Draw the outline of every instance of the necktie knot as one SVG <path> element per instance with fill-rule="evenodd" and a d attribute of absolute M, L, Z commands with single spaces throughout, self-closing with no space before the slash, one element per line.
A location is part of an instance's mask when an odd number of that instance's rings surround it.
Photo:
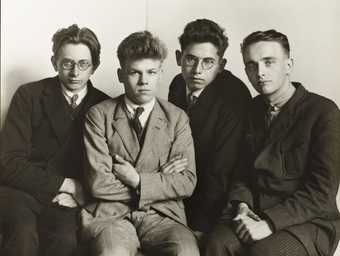
<path fill-rule="evenodd" d="M 74 94 L 71 98 L 71 106 L 72 108 L 76 108 L 77 107 L 77 103 L 76 102 L 78 98 L 78 94 Z"/>
<path fill-rule="evenodd" d="M 142 107 L 137 107 L 135 110 L 135 115 L 134 119 L 135 119 L 139 118 L 144 111 L 144 108 Z"/>

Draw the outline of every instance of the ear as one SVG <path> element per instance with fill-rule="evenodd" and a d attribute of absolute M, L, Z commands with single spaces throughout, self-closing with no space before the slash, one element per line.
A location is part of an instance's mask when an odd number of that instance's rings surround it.
<path fill-rule="evenodd" d="M 175 54 L 176 56 L 176 61 L 178 66 L 182 66 L 181 65 L 182 52 L 180 50 L 176 50 Z"/>
<path fill-rule="evenodd" d="M 222 58 L 219 65 L 219 72 L 222 72 L 224 69 L 227 62 L 227 59 L 223 58 Z"/>
<path fill-rule="evenodd" d="M 57 63 L 55 56 L 52 56 L 51 58 L 51 62 L 55 71 L 58 72 L 58 68 Z"/>
<path fill-rule="evenodd" d="M 286 73 L 288 76 L 291 72 L 294 64 L 294 62 L 293 58 L 289 58 L 287 59 L 286 68 L 287 68 Z"/>
<path fill-rule="evenodd" d="M 119 82 L 122 83 L 124 82 L 124 77 L 123 70 L 120 68 L 117 69 L 117 74 Z"/>

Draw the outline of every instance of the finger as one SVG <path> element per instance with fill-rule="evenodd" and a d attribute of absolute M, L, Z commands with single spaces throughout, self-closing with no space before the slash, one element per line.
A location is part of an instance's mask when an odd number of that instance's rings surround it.
<path fill-rule="evenodd" d="M 123 164 L 127 161 L 119 155 L 117 154 L 115 154 L 114 157 L 117 162 Z"/>
<path fill-rule="evenodd" d="M 253 220 L 260 221 L 261 219 L 259 216 L 252 211 L 251 210 L 248 214 L 248 216 L 252 218 Z"/>
<path fill-rule="evenodd" d="M 187 166 L 187 162 L 183 161 L 180 162 L 172 164 L 167 168 L 165 173 L 169 174 L 172 173 L 176 172 L 177 173 L 181 172 L 185 170 Z"/>

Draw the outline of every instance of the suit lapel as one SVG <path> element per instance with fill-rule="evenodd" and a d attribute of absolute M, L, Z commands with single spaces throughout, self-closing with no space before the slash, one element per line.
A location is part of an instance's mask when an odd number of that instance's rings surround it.
<path fill-rule="evenodd" d="M 42 103 L 45 110 L 47 116 L 50 122 L 54 132 L 60 144 L 62 144 L 65 138 L 63 138 L 67 135 L 66 130 L 69 128 L 65 124 L 69 122 L 70 117 L 66 113 L 65 105 L 63 96 L 61 91 L 60 84 L 58 77 L 54 77 L 51 83 L 47 84 L 44 90 L 43 94 Z"/>
<path fill-rule="evenodd" d="M 119 97 L 119 98 L 115 113 L 114 115 L 113 124 L 115 130 L 119 135 L 123 143 L 126 150 L 129 154 L 132 162 L 135 162 L 138 157 L 140 149 L 138 139 L 131 126 L 129 123 L 130 122 L 125 109 L 124 104 L 123 96 Z"/>
<path fill-rule="evenodd" d="M 282 139 L 292 127 L 295 122 L 298 108 L 297 107 L 303 99 L 306 94 L 306 91 L 302 85 L 295 85 L 297 88 L 295 93 L 284 106 L 275 120 L 269 130 L 269 138 L 271 138 L 271 140 L 276 141 Z"/>
<path fill-rule="evenodd" d="M 264 137 L 264 144 L 261 143 L 261 139 L 258 139 L 256 143 L 256 148 L 262 148 L 259 153 L 255 162 L 256 168 L 261 168 L 264 164 L 266 167 L 269 159 L 270 159 L 274 162 L 268 164 L 268 165 L 272 166 L 276 163 L 281 163 L 276 159 L 282 156 L 279 154 L 280 150 L 278 141 L 283 141 L 285 136 L 289 133 L 290 129 L 293 129 L 293 125 L 295 124 L 298 108 L 297 107 L 304 98 L 306 94 L 306 91 L 302 85 L 299 85 L 293 97 L 289 100 L 276 118 L 269 130 L 267 134 L 263 133 L 264 121 L 264 109 L 261 110 L 262 114 L 257 114 L 253 115 L 254 120 L 257 124 L 255 130 L 256 137 L 260 138 L 262 133 Z M 269 158 L 268 155 L 272 155 L 274 157 Z"/>
<path fill-rule="evenodd" d="M 151 113 L 146 127 L 144 143 L 143 145 L 137 161 L 135 166 L 141 165 L 143 161 L 144 161 L 150 157 L 150 153 L 151 153 L 155 156 L 159 155 L 153 150 L 159 150 L 154 147 L 155 143 L 158 145 L 156 142 L 164 140 L 164 136 L 166 136 L 165 131 L 166 131 L 167 119 L 157 100 L 156 99 L 155 105 Z"/>

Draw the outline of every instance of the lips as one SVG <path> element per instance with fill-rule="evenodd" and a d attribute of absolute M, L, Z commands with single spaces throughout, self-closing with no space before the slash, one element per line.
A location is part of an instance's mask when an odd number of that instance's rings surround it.
<path fill-rule="evenodd" d="M 68 82 L 74 84 L 82 83 L 81 82 L 81 80 L 75 80 L 69 79 Z"/>
<path fill-rule="evenodd" d="M 199 78 L 195 77 L 191 77 L 190 80 L 197 83 L 201 83 L 204 82 L 204 79 Z"/>

